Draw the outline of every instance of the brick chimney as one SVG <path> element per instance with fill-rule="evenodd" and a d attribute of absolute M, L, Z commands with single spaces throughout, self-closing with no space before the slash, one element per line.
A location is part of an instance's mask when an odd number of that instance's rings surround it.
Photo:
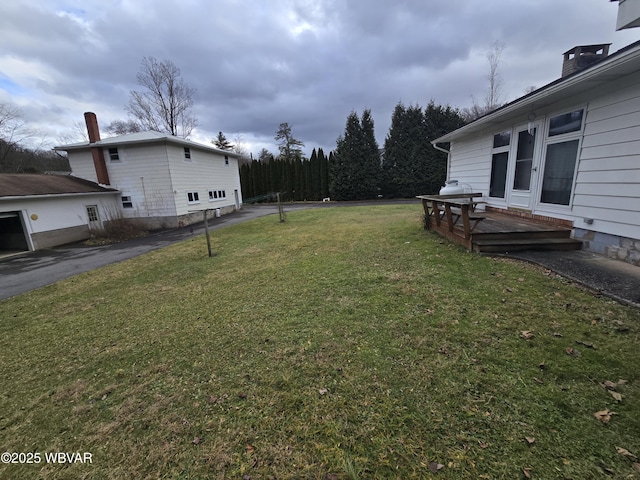
<path fill-rule="evenodd" d="M 576 46 L 564 53 L 564 58 L 561 77 L 565 77 L 574 73 L 585 69 L 598 61 L 607 57 L 608 55 L 610 44 L 599 44 L 595 45 Z"/>
<path fill-rule="evenodd" d="M 91 150 L 94 166 L 99 184 L 110 185 L 110 183 L 103 148 L 95 146 L 90 149 Z M 90 143 L 92 144 L 101 140 L 96 114 L 92 112 L 85 112 L 84 116 Z"/>

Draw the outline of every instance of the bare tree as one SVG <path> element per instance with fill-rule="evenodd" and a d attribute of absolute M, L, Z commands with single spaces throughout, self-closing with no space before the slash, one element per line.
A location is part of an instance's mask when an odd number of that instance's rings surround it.
<path fill-rule="evenodd" d="M 502 85 L 503 85 L 500 69 L 502 53 L 505 47 L 502 42 L 496 41 L 491 46 L 486 56 L 489 66 L 489 72 L 487 76 L 489 84 L 484 100 L 483 104 L 478 104 L 474 96 L 471 96 L 472 102 L 472 106 L 461 110 L 461 115 L 466 122 L 472 121 L 498 108 L 503 105 Z"/>
<path fill-rule="evenodd" d="M 197 125 L 197 119 L 191 112 L 195 89 L 185 83 L 181 77 L 180 70 L 169 60 L 159 61 L 152 57 L 144 57 L 137 78 L 138 84 L 146 89 L 142 91 L 131 91 L 129 102 L 126 108 L 127 112 L 135 118 L 143 128 L 186 138 L 187 139 Z"/>
<path fill-rule="evenodd" d="M 502 78 L 499 69 L 501 62 L 502 53 L 504 49 L 504 44 L 499 41 L 495 41 L 491 46 L 489 51 L 487 52 L 486 57 L 489 64 L 489 75 L 488 73 L 489 87 L 485 97 L 485 107 L 490 110 L 494 110 L 502 105 Z"/>
<path fill-rule="evenodd" d="M 72 123 L 72 127 L 57 136 L 57 143 L 61 145 L 66 144 L 78 143 L 83 142 L 89 142 L 86 124 L 80 121 L 76 121 Z"/>
<path fill-rule="evenodd" d="M 106 126 L 104 129 L 107 134 L 114 135 L 123 135 L 143 131 L 143 128 L 141 124 L 135 120 L 131 119 L 126 120 L 116 119 Z"/>
<path fill-rule="evenodd" d="M 0 163 L 5 164 L 9 156 L 24 143 L 35 136 L 36 132 L 27 126 L 23 119 L 23 113 L 18 107 L 10 103 L 0 103 Z"/>
<path fill-rule="evenodd" d="M 247 156 L 248 151 L 247 150 L 242 134 L 238 134 L 234 137 L 233 142 L 234 142 L 230 150 L 237 154 L 243 156 Z"/>

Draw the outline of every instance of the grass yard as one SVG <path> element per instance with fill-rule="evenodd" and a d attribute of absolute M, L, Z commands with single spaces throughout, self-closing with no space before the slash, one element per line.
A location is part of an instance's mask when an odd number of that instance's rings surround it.
<path fill-rule="evenodd" d="M 422 208 L 418 204 L 320 209 L 289 213 L 283 225 L 275 215 L 213 232 L 214 258 L 208 258 L 203 236 L 0 302 L 0 448 L 10 452 L 41 452 L 42 462 L 34 464 L 0 464 L 1 479 L 216 479 L 369 479 L 373 478 L 508 479 L 551 479 L 640 478 L 640 383 L 640 311 L 600 298 L 542 269 L 510 261 L 472 255 L 422 229 Z M 45 462 L 44 452 L 91 452 L 92 463 L 55 464 Z"/>

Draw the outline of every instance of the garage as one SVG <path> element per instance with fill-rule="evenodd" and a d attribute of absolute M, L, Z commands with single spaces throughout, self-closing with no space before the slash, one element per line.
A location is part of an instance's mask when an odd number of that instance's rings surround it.
<path fill-rule="evenodd" d="M 27 251 L 29 250 L 27 241 L 27 237 L 21 217 L 21 212 L 0 212 L 0 253 Z"/>

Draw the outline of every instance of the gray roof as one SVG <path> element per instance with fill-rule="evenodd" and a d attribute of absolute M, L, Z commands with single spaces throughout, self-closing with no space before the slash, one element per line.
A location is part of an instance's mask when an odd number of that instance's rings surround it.
<path fill-rule="evenodd" d="M 154 131 L 146 131 L 106 138 L 93 143 L 85 142 L 63 145 L 54 147 L 54 150 L 64 151 L 85 149 L 93 147 L 116 147 L 120 145 L 155 143 L 164 142 L 171 143 L 191 148 L 204 150 L 236 158 L 240 156 L 232 151 L 223 150 L 204 144 L 187 140 L 183 138 Z"/>
<path fill-rule="evenodd" d="M 20 174 L 0 174 L 0 199 L 8 197 L 21 197 L 49 195 L 87 194 L 102 193 L 117 193 L 118 190 L 103 187 L 93 182 L 69 175 Z"/>

